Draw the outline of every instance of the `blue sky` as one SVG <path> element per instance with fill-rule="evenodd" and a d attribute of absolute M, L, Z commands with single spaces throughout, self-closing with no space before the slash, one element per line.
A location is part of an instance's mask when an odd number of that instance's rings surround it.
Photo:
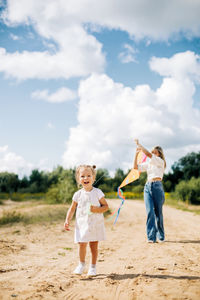
<path fill-rule="evenodd" d="M 199 18 L 200 4 L 193 0 L 189 1 L 183 0 L 181 9 L 177 0 L 157 6 L 157 1 L 121 1 L 100 1 L 83 0 L 69 1 L 68 8 L 65 1 L 46 0 L 42 2 L 38 0 L 11 0 L 1 1 L 0 44 L 0 171 L 16 172 L 20 175 L 29 174 L 34 167 L 43 170 L 51 170 L 59 164 L 67 168 L 82 163 L 95 164 L 99 167 L 106 168 L 112 172 L 119 167 L 125 170 L 131 168 L 135 149 L 134 138 L 138 138 L 149 149 L 158 144 L 163 145 L 169 170 L 171 165 L 181 157 L 192 151 L 200 151 L 199 135 L 200 131 L 200 64 L 199 60 L 200 50 L 200 23 Z"/>

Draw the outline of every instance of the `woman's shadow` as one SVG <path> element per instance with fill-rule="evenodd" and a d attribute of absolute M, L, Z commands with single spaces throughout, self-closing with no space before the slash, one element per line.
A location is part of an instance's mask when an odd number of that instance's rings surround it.
<path fill-rule="evenodd" d="M 200 240 L 166 240 L 165 243 L 181 243 L 185 244 L 189 243 L 194 244 L 200 244 Z"/>

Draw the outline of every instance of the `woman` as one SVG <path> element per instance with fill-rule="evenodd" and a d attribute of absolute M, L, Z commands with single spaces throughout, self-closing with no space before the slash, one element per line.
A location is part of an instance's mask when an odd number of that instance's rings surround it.
<path fill-rule="evenodd" d="M 146 208 L 147 218 L 146 227 L 148 242 L 151 243 L 155 243 L 157 239 L 161 242 L 164 242 L 165 238 L 162 209 L 165 199 L 162 181 L 163 176 L 166 165 L 164 154 L 162 148 L 159 146 L 154 147 L 151 152 L 147 150 L 140 144 L 138 140 L 135 140 L 137 147 L 134 162 L 134 168 L 142 172 L 147 171 L 147 181 L 144 187 L 144 199 Z M 137 164 L 137 158 L 140 151 L 142 151 L 146 156 L 150 158 L 148 162 Z"/>

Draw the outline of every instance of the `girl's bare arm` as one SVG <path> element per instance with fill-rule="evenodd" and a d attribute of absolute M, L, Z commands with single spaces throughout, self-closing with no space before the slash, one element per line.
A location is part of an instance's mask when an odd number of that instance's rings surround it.
<path fill-rule="evenodd" d="M 92 206 L 91 204 L 91 209 L 90 207 L 91 212 L 96 213 L 102 213 L 106 212 L 109 208 L 107 202 L 104 197 L 99 200 L 99 201 L 101 205 L 100 207 L 96 206 Z"/>
<path fill-rule="evenodd" d="M 69 230 L 69 226 L 71 219 L 72 219 L 76 209 L 77 205 L 78 204 L 74 201 L 73 201 L 67 213 L 66 218 L 64 225 L 65 229 L 68 230 Z"/>

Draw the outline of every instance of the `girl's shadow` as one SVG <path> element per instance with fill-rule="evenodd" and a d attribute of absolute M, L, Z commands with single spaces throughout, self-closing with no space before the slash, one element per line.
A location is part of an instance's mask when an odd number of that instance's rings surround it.
<path fill-rule="evenodd" d="M 183 276 L 165 275 L 155 274 L 156 275 L 148 274 L 117 274 L 115 273 L 108 276 L 106 277 L 115 280 L 122 280 L 129 279 L 133 279 L 137 277 L 142 277 L 156 279 L 170 279 L 187 280 L 200 280 L 200 276 L 189 276 L 185 275 Z"/>
<path fill-rule="evenodd" d="M 98 274 L 97 276 L 93 277 L 91 277 L 81 278 L 82 281 L 87 281 L 103 279 L 108 278 L 114 281 L 117 281 L 129 279 L 133 279 L 139 277 L 149 278 L 156 279 L 169 279 L 188 280 L 200 280 L 200 276 L 188 276 L 186 275 L 180 276 L 155 274 L 156 275 L 150 274 L 121 274 L 113 273 L 109 275 L 103 274 Z"/>

